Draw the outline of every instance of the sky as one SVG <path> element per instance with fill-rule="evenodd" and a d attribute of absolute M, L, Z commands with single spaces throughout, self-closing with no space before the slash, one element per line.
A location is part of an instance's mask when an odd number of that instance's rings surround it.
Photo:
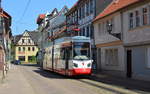
<path fill-rule="evenodd" d="M 21 34 L 26 30 L 33 31 L 31 30 L 36 30 L 37 28 L 37 26 L 36 21 L 39 14 L 41 14 L 45 13 L 50 12 L 55 8 L 57 8 L 59 10 L 65 5 L 67 5 L 69 9 L 70 8 L 71 8 L 77 0 L 2 0 L 2 8 L 12 16 L 12 25 L 11 27 L 13 35 L 16 35 Z M 27 4 L 28 6 L 26 9 Z M 27 2 L 31 1 L 30 2 L 30 3 Z M 26 11 L 26 12 L 23 11 L 27 10 Z"/>

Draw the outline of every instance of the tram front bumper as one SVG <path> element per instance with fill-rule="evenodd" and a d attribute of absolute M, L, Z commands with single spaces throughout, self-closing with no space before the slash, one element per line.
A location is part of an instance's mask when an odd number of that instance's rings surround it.
<path fill-rule="evenodd" d="M 81 74 L 86 75 L 92 74 L 91 73 L 91 68 L 78 68 L 74 69 L 74 74 L 77 75 L 83 75 Z"/>

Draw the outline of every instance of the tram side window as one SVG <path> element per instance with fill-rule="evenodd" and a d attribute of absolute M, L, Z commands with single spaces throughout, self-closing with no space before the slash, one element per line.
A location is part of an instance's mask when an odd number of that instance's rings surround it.
<path fill-rule="evenodd" d="M 65 52 L 66 58 L 67 60 L 71 59 L 71 49 L 70 48 L 66 48 Z"/>
<path fill-rule="evenodd" d="M 65 49 L 63 48 L 61 48 L 60 53 L 60 58 L 64 60 L 65 60 Z"/>
<path fill-rule="evenodd" d="M 65 60 L 66 59 L 71 59 L 71 52 L 72 52 L 71 48 L 67 47 L 69 48 L 61 48 L 60 55 L 61 53 L 60 57 L 61 55 L 61 59 Z"/>

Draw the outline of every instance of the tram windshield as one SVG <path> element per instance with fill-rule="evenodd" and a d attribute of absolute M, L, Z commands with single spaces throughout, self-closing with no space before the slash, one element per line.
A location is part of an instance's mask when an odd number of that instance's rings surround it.
<path fill-rule="evenodd" d="M 74 52 L 73 59 L 76 60 L 89 60 L 90 58 L 90 43 L 85 42 L 87 43 L 81 42 L 78 42 L 74 43 Z"/>

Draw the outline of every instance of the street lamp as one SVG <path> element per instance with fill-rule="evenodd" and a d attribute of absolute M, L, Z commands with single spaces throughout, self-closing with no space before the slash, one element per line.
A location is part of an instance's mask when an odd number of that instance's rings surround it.
<path fill-rule="evenodd" d="M 113 25 L 110 23 L 108 24 L 107 25 L 107 30 L 109 34 L 118 38 L 121 40 L 121 33 L 112 33 L 112 29 Z"/>
<path fill-rule="evenodd" d="M 112 24 L 109 23 L 107 26 L 107 30 L 110 35 L 112 32 Z"/>

